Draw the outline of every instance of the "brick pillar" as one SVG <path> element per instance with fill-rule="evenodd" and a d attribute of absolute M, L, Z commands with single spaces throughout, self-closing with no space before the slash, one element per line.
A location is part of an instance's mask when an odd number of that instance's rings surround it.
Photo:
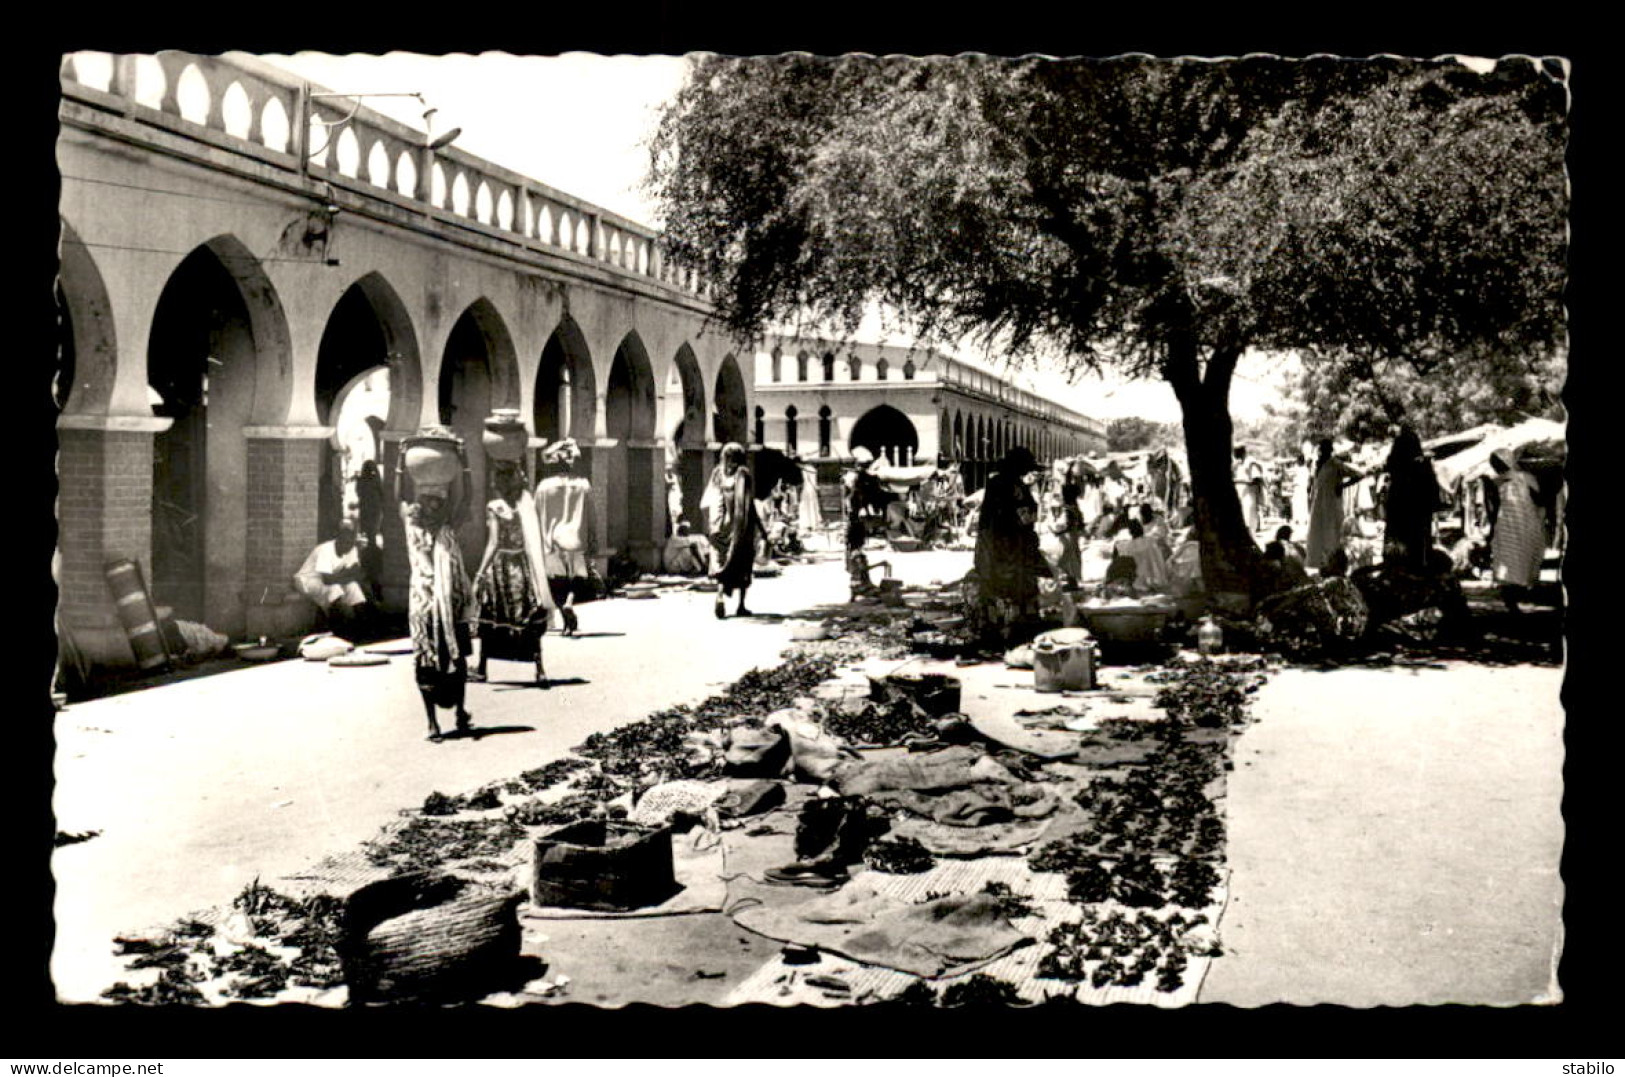
<path fill-rule="evenodd" d="M 245 633 L 249 636 L 286 637 L 306 633 L 316 621 L 316 608 L 294 586 L 292 577 L 321 538 L 318 532 L 318 502 L 324 440 L 332 434 L 331 429 L 320 427 L 251 427 L 244 430 L 247 441 L 247 485 L 245 601 L 246 613 Z"/>
<path fill-rule="evenodd" d="M 130 559 L 137 561 L 151 587 L 151 552 L 153 436 L 171 423 L 167 418 L 63 415 L 58 424 L 58 482 L 59 615 L 88 661 L 101 666 L 131 665 L 134 660 L 108 588 L 105 572 L 108 561 Z"/>

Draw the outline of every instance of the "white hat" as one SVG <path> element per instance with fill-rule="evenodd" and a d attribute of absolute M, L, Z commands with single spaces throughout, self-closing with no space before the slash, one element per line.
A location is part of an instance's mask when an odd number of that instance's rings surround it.
<path fill-rule="evenodd" d="M 853 458 L 854 462 L 861 465 L 865 465 L 873 462 L 874 456 L 872 452 L 865 447 L 859 446 L 853 450 Z"/>

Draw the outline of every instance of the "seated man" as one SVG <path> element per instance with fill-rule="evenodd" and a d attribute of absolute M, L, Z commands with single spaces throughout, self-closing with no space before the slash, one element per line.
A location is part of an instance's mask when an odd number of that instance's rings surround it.
<path fill-rule="evenodd" d="M 1263 580 L 1263 594 L 1268 595 L 1290 590 L 1311 582 L 1309 575 L 1301 560 L 1286 549 L 1281 539 L 1270 541 L 1265 547 L 1263 555 L 1268 579 Z"/>
<path fill-rule="evenodd" d="M 1301 563 L 1306 563 L 1306 554 L 1304 548 L 1292 539 L 1293 529 L 1290 525 L 1283 525 L 1276 530 L 1275 541 L 1280 543 L 1286 555 L 1294 557 Z"/>
<path fill-rule="evenodd" d="M 365 577 L 360 561 L 354 524 L 346 519 L 340 523 L 336 537 L 315 547 L 294 577 L 295 587 L 326 614 L 330 625 L 339 624 L 352 625 L 369 617 L 371 609 L 364 586 Z"/>
<path fill-rule="evenodd" d="M 1135 587 L 1142 593 L 1165 592 L 1170 581 L 1166 558 L 1160 543 L 1146 535 L 1138 520 L 1130 519 L 1125 522 L 1126 537 L 1120 537 L 1115 547 L 1116 554 L 1133 558 L 1136 565 Z"/>

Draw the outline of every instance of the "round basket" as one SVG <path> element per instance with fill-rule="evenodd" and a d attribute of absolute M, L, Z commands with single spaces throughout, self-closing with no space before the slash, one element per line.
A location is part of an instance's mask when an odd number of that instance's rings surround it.
<path fill-rule="evenodd" d="M 476 999 L 501 988 L 519 959 L 521 938 L 517 909 L 525 895 L 480 887 L 441 873 L 416 873 L 383 880 L 357 890 L 347 901 L 342 924 L 341 962 L 352 1002 L 461 1001 Z"/>
<path fill-rule="evenodd" d="M 1144 643 L 1157 642 L 1171 612 L 1165 608 L 1143 607 L 1139 608 L 1101 609 L 1084 609 L 1080 611 L 1092 632 L 1103 639 L 1121 643 Z"/>
<path fill-rule="evenodd" d="M 265 644 L 251 643 L 233 645 L 233 649 L 239 658 L 247 661 L 262 662 L 269 661 L 277 658 L 280 653 L 280 645 L 272 643 Z"/>
<path fill-rule="evenodd" d="M 827 624 L 821 621 L 794 621 L 790 623 L 791 640 L 807 642 L 827 640 L 830 636 Z"/>

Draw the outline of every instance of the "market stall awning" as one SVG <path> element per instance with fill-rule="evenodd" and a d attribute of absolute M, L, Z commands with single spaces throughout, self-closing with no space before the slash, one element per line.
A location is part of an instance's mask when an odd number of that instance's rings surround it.
<path fill-rule="evenodd" d="M 1534 417 L 1511 427 L 1497 428 L 1469 447 L 1433 464 L 1440 483 L 1448 489 L 1458 482 L 1492 474 L 1490 460 L 1494 453 L 1504 449 L 1525 454 L 1534 454 L 1561 459 L 1566 451 L 1565 425 L 1551 420 Z"/>

